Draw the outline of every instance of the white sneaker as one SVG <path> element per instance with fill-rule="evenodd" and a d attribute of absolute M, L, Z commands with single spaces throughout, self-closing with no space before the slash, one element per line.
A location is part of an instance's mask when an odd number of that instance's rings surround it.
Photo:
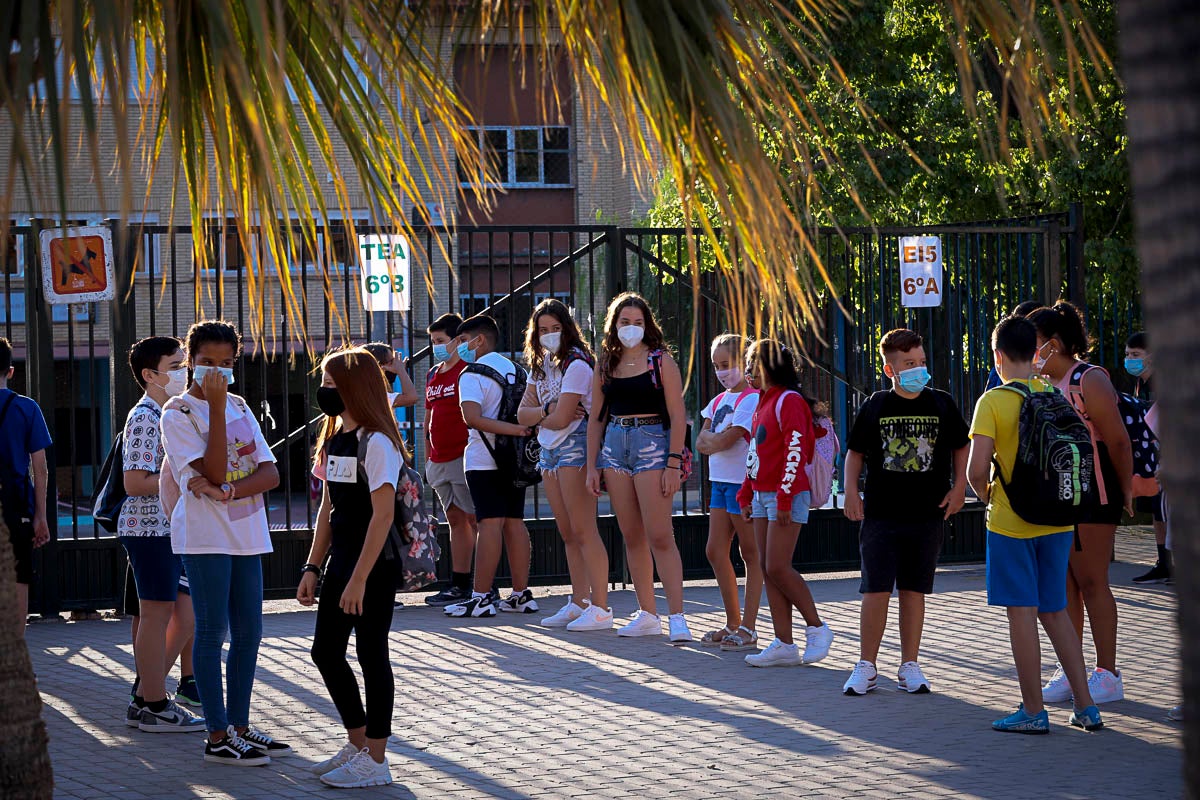
<path fill-rule="evenodd" d="M 351 743 L 347 742 L 342 747 L 337 754 L 330 758 L 311 767 L 311 773 L 319 777 L 328 773 L 345 765 L 358 754 L 359 750 Z"/>
<path fill-rule="evenodd" d="M 1115 674 L 1101 668 L 1097 667 L 1088 678 L 1088 688 L 1094 704 L 1099 705 L 1105 703 L 1124 700 L 1123 677 L 1119 671 Z"/>
<path fill-rule="evenodd" d="M 617 636 L 632 637 L 662 635 L 661 620 L 658 615 L 639 609 L 631 621 L 617 631 Z"/>
<path fill-rule="evenodd" d="M 356 754 L 345 764 L 321 776 L 321 781 L 328 785 L 340 788 L 358 788 L 391 784 L 393 780 L 386 757 L 381 764 L 375 762 L 365 748 Z"/>
<path fill-rule="evenodd" d="M 806 646 L 803 657 L 803 664 L 813 664 L 827 657 L 835 634 L 824 622 L 820 627 L 806 627 Z"/>
<path fill-rule="evenodd" d="M 669 642 L 672 644 L 681 644 L 693 641 L 693 637 L 683 614 L 673 614 L 669 616 Z"/>
<path fill-rule="evenodd" d="M 584 613 L 584 608 L 570 599 L 560 610 L 551 616 L 542 619 L 540 625 L 544 627 L 555 628 L 564 628 L 577 619 Z"/>
<path fill-rule="evenodd" d="M 902 663 L 898 672 L 897 689 L 916 694 L 927 694 L 931 692 L 931 685 L 924 675 L 918 663 L 914 661 Z"/>
<path fill-rule="evenodd" d="M 769 667 L 798 666 L 804 663 L 799 648 L 795 643 L 787 644 L 775 638 L 768 647 L 760 652 L 747 655 L 744 661 L 749 665 L 756 667 Z"/>
<path fill-rule="evenodd" d="M 861 696 L 877 688 L 878 671 L 874 664 L 865 660 L 860 660 L 856 664 L 851 674 L 843 687 L 843 694 L 850 696 Z"/>
<path fill-rule="evenodd" d="M 611 609 L 606 609 L 589 603 L 587 607 L 578 618 L 566 625 L 566 630 L 570 632 L 611 630 L 614 622 L 614 616 Z"/>
<path fill-rule="evenodd" d="M 1043 688 L 1043 702 L 1048 703 L 1062 703 L 1070 701 L 1073 696 L 1068 679 L 1060 664 L 1056 664 L 1056 669 L 1051 678 Z"/>

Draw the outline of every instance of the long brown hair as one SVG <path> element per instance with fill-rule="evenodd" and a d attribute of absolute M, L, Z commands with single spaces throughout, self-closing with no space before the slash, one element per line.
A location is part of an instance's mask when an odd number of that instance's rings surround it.
<path fill-rule="evenodd" d="M 669 352 L 669 348 L 649 306 L 642 296 L 633 292 L 626 292 L 613 299 L 607 310 L 602 347 L 603 378 L 609 381 L 619 365 L 624 348 L 617 335 L 617 322 L 623 309 L 632 306 L 642 311 L 645 322 L 643 342 L 651 351 L 662 350 Z"/>
<path fill-rule="evenodd" d="M 329 353 L 321 363 L 322 372 L 328 372 L 335 384 L 346 410 L 363 429 L 383 434 L 397 446 L 407 464 L 412 464 L 412 458 L 401 436 L 387 399 L 387 384 L 380 366 L 370 352 L 360 347 L 350 347 Z M 334 417 L 326 417 L 318 436 L 316 452 L 320 458 L 328 441 L 337 431 L 340 421 Z"/>
<path fill-rule="evenodd" d="M 545 351 L 537 331 L 539 318 L 543 316 L 551 316 L 562 325 L 562 336 L 559 348 L 554 358 L 560 370 L 566 361 L 572 349 L 576 348 L 590 356 L 592 355 L 589 346 L 583 341 L 580 331 L 569 310 L 560 300 L 549 298 L 539 303 L 531 315 L 526 332 L 524 351 L 525 359 L 535 380 L 542 381 L 545 377 L 543 365 Z"/>

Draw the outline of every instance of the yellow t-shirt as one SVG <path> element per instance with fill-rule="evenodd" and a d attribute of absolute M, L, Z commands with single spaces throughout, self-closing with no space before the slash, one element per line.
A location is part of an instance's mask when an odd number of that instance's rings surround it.
<path fill-rule="evenodd" d="M 1018 447 L 1018 424 L 1023 397 L 1015 391 L 996 388 L 985 393 L 978 401 L 972 422 L 970 434 L 972 438 L 979 434 L 994 439 L 996 460 L 1005 476 L 1011 476 Z M 994 473 L 990 485 L 990 498 L 987 510 L 987 527 L 989 531 L 1015 538 L 1027 539 L 1072 530 L 1070 526 L 1065 527 L 1037 525 L 1026 522 L 1013 511 L 1003 487 Z M 1034 391 L 1053 391 L 1053 387 L 1039 379 L 1017 381 L 1028 386 Z"/>

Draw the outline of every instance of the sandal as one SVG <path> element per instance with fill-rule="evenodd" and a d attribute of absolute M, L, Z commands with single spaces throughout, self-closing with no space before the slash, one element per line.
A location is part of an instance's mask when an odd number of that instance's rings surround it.
<path fill-rule="evenodd" d="M 737 631 L 725 637 L 720 644 L 722 651 L 733 651 L 758 650 L 758 636 L 756 631 L 740 625 Z"/>
<path fill-rule="evenodd" d="M 703 636 L 700 642 L 702 646 L 711 647 L 717 647 L 722 646 L 724 641 L 729 637 L 734 635 L 734 632 L 726 626 L 720 630 L 707 633 Z"/>

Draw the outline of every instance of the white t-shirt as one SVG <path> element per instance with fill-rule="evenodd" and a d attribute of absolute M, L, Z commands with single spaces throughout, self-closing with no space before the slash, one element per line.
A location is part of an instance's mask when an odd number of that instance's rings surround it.
<path fill-rule="evenodd" d="M 122 455 L 122 471 L 143 471 L 149 473 L 160 473 L 164 455 L 159 425 L 163 410 L 154 399 L 145 394 L 128 414 L 124 429 L 124 439 Z M 122 505 L 119 516 L 117 535 L 122 536 L 166 536 L 170 534 L 168 517 L 162 508 L 158 494 L 139 496 L 129 496 Z"/>
<path fill-rule="evenodd" d="M 748 434 L 752 426 L 752 420 L 759 401 L 759 392 L 751 391 L 738 402 L 739 393 L 724 392 L 713 399 L 700 414 L 703 418 L 711 420 L 710 431 L 718 435 L 733 426 L 741 428 Z M 749 441 L 740 438 L 733 446 L 726 450 L 709 456 L 709 477 L 711 482 L 742 484 L 746 477 L 746 466 Z"/>
<path fill-rule="evenodd" d="M 577 394 L 581 396 L 581 403 L 585 411 L 590 414 L 592 406 L 592 396 L 593 371 L 584 360 L 575 360 L 568 367 L 565 374 L 559 370 L 557 363 L 552 357 L 547 356 L 543 365 L 545 376 L 542 380 L 535 382 L 538 400 L 542 405 L 559 399 L 562 394 Z M 584 423 L 584 419 L 576 419 L 563 429 L 557 430 L 539 429 L 538 440 L 542 447 L 553 449 L 561 444 Z"/>
<path fill-rule="evenodd" d="M 189 394 L 171 398 L 165 406 L 161 426 L 164 449 L 181 490 L 180 497 L 170 515 L 173 552 L 180 554 L 208 554 L 257 555 L 272 552 L 263 494 L 224 503 L 205 497 L 196 497 L 186 489 L 189 481 L 199 473 L 190 464 L 203 457 L 207 445 L 210 411 L 208 403 Z M 226 407 L 227 457 L 225 481 L 230 482 L 249 476 L 261 464 L 275 461 L 257 421 L 250 413 L 244 400 L 236 395 L 228 395 Z"/>
<path fill-rule="evenodd" d="M 390 484 L 395 488 L 398 481 L 403 458 L 399 450 L 387 436 L 374 432 L 370 437 L 364 457 L 364 468 L 369 489 L 372 493 L 385 484 Z M 318 480 L 337 482 L 354 483 L 357 479 L 357 468 L 356 459 L 351 459 L 350 464 L 342 463 L 335 471 L 335 477 L 329 477 L 327 466 L 324 459 L 314 461 L 312 473 Z M 333 457 L 344 462 L 347 457 Z"/>
<path fill-rule="evenodd" d="M 469 365 L 459 378 L 459 407 L 466 402 L 479 403 L 484 418 L 497 419 L 503 395 L 503 389 L 497 382 L 485 376 L 472 373 Z M 468 442 L 464 455 L 464 471 L 498 469 L 482 438 L 485 434 L 494 446 L 494 436 L 469 428 Z M 507 358 L 493 351 L 479 358 L 478 363 L 491 367 L 506 379 L 516 373 L 517 366 Z"/>

